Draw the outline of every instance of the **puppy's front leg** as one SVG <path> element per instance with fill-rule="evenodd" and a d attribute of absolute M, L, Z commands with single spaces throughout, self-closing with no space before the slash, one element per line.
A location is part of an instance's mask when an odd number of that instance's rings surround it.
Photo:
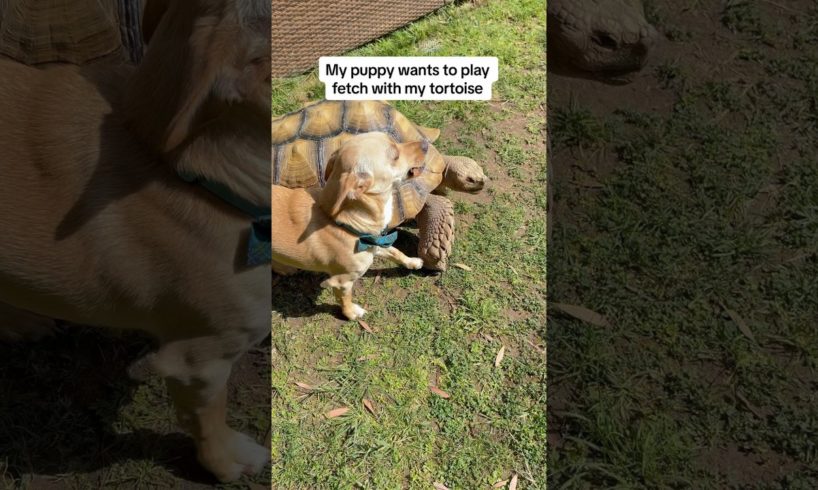
<path fill-rule="evenodd" d="M 197 458 L 201 464 L 222 482 L 237 480 L 241 475 L 258 473 L 270 460 L 270 451 L 247 436 L 228 427 L 226 423 L 227 381 L 234 360 L 212 354 L 220 354 L 218 347 L 225 339 L 213 337 L 179 341 L 163 346 L 151 359 L 152 367 L 165 378 L 180 423 L 192 436 L 196 444 Z"/>
<path fill-rule="evenodd" d="M 419 258 L 411 258 L 402 253 L 401 251 L 394 247 L 383 248 L 381 247 L 375 247 L 375 255 L 378 257 L 385 257 L 397 264 L 401 265 L 407 269 L 418 270 L 423 267 L 423 260 Z"/>
<path fill-rule="evenodd" d="M 350 320 L 355 321 L 363 317 L 367 312 L 366 310 L 352 301 L 352 291 L 354 283 L 360 276 L 356 274 L 342 274 L 330 278 L 322 283 L 322 287 L 332 287 L 337 301 L 341 307 L 344 316 Z"/>

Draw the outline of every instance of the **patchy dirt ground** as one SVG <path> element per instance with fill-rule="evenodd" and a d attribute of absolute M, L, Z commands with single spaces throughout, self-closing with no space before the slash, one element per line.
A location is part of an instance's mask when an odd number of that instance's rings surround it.
<path fill-rule="evenodd" d="M 624 85 L 549 74 L 549 107 L 555 192 L 554 236 L 549 248 L 549 294 L 552 301 L 582 306 L 603 315 L 610 325 L 603 328 L 554 310 L 549 318 L 550 460 L 552 486 L 573 488 L 609 486 L 695 488 L 814 488 L 818 486 L 816 377 L 816 249 L 817 158 L 815 89 L 818 85 L 818 10 L 813 2 L 728 1 L 668 2 L 646 1 L 648 15 L 664 36 L 648 66 Z"/>

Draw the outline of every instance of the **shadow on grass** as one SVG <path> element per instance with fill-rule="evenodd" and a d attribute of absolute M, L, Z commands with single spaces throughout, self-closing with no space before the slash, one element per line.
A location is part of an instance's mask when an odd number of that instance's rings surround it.
<path fill-rule="evenodd" d="M 323 313 L 329 314 L 340 320 L 345 320 L 339 307 L 332 298 L 328 303 L 319 303 L 318 299 L 323 289 L 321 284 L 328 276 L 324 274 L 305 272 L 299 272 L 292 275 L 284 276 L 273 273 L 272 300 L 272 310 L 280 314 L 285 318 L 307 318 Z M 438 272 L 408 270 L 398 266 L 383 268 L 372 267 L 367 272 L 363 279 L 356 282 L 356 290 L 361 287 L 361 282 L 373 278 L 380 277 L 380 280 L 400 278 L 412 275 L 438 275 Z M 412 258 L 417 255 L 418 240 L 414 234 L 401 230 L 394 246 Z"/>
<path fill-rule="evenodd" d="M 120 422 L 120 411 L 132 401 L 138 384 L 128 376 L 128 367 L 153 347 L 151 340 L 143 335 L 133 333 L 105 332 L 90 328 L 72 327 L 38 343 L 0 343 L 0 454 L 6 475 L 16 479 L 27 477 L 90 473 L 130 460 L 151 460 L 163 466 L 175 476 L 193 482 L 214 483 L 213 478 L 197 465 L 192 439 L 179 432 L 162 434 L 148 429 L 129 430 L 127 434 L 118 434 L 116 428 Z M 167 417 L 163 409 L 156 420 Z"/>

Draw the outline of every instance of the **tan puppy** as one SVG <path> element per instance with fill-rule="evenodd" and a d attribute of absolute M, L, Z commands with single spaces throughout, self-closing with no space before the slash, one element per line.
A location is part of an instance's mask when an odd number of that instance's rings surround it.
<path fill-rule="evenodd" d="M 356 136 L 345 142 L 331 158 L 327 170 L 327 182 L 325 188 L 291 189 L 280 186 L 272 186 L 272 259 L 275 267 L 287 267 L 329 274 L 330 278 L 322 283 L 322 287 L 332 287 L 344 314 L 349 320 L 357 320 L 367 312 L 352 301 L 353 283 L 367 272 L 376 257 L 385 257 L 409 269 L 419 270 L 423 264 L 421 259 L 408 257 L 392 246 L 370 246 L 360 252 L 358 245 L 362 235 L 379 236 L 384 232 L 392 216 L 393 185 L 407 176 L 412 169 L 423 165 L 428 144 L 421 142 L 397 144 L 384 133 L 373 132 Z"/>
<path fill-rule="evenodd" d="M 266 0 L 185 0 L 148 3 L 154 24 L 144 30 L 152 34 L 144 61 L 136 68 L 61 66 L 44 70 L 0 60 L 0 299 L 4 310 L 15 308 L 80 324 L 145 330 L 160 339 L 160 349 L 150 359 L 153 369 L 165 378 L 180 422 L 194 437 L 199 461 L 221 481 L 235 480 L 243 473 L 260 471 L 270 458 L 269 450 L 226 426 L 226 383 L 235 359 L 270 333 L 270 274 L 267 266 L 249 267 L 246 262 L 250 217 L 199 185 L 186 182 L 179 175 L 181 171 L 219 182 L 243 199 L 263 207 L 269 206 L 270 159 L 270 3 Z"/>

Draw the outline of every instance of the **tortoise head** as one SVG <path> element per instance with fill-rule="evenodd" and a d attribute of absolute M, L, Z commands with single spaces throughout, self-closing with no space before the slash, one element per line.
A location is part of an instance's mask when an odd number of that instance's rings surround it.
<path fill-rule="evenodd" d="M 548 3 L 547 10 L 549 56 L 553 53 L 558 64 L 569 66 L 584 72 L 616 75 L 638 70 L 643 66 L 658 35 L 656 30 L 645 18 L 642 0 L 614 0 L 592 1 L 555 0 Z"/>
<path fill-rule="evenodd" d="M 473 194 L 482 191 L 488 182 L 488 178 L 479 164 L 471 158 L 456 156 L 442 155 L 436 150 L 430 152 L 424 168 L 427 174 L 419 173 L 413 176 L 423 179 L 424 187 L 430 190 L 442 188 Z M 438 129 L 419 126 L 418 129 L 426 139 L 433 143 L 440 137 L 440 130 Z M 441 181 L 436 178 L 436 174 L 442 174 Z"/>
<path fill-rule="evenodd" d="M 489 180 L 482 168 L 477 162 L 470 158 L 459 156 L 448 156 L 443 156 L 446 167 L 443 180 L 442 187 L 456 191 L 474 194 L 481 192 L 485 187 Z"/>

